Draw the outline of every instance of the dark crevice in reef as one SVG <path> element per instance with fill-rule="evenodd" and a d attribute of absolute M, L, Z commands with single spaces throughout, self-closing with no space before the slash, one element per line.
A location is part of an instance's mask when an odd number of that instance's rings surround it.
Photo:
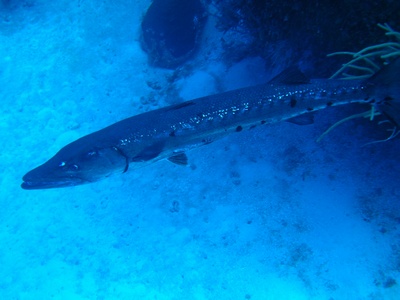
<path fill-rule="evenodd" d="M 313 64 L 309 66 L 315 76 L 326 77 L 331 75 L 343 61 L 337 61 L 340 59 L 346 61 L 347 57 L 326 58 L 326 54 L 338 51 L 357 51 L 367 46 L 387 41 L 383 31 L 377 27 L 377 23 L 387 23 L 395 29 L 400 29 L 400 20 L 398 16 L 400 9 L 400 1 L 387 0 L 383 1 L 371 1 L 341 0 L 333 2 L 328 0 L 306 1 L 290 0 L 286 1 L 244 0 L 213 0 L 209 2 L 217 8 L 218 28 L 225 32 L 226 37 L 225 50 L 227 58 L 239 60 L 248 56 L 262 56 L 266 61 L 267 65 L 281 65 L 285 62 L 288 66 L 301 61 Z M 287 58 L 282 63 L 282 57 Z"/>
<path fill-rule="evenodd" d="M 142 47 L 148 53 L 150 63 L 159 67 L 170 68 L 174 68 L 185 62 L 195 51 L 205 22 L 205 10 L 201 0 L 154 0 L 148 9 L 142 21 Z"/>

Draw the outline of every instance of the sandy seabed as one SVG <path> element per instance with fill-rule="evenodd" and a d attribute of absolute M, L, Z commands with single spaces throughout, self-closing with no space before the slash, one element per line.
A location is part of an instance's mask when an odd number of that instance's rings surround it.
<path fill-rule="evenodd" d="M 350 108 L 338 108 L 317 112 L 314 125 L 300 126 L 288 123 L 273 124 L 233 135 L 189 152 L 189 166 L 181 167 L 165 161 L 93 184 L 62 189 L 27 191 L 19 187 L 23 175 L 49 158 L 64 145 L 84 135 L 135 114 L 172 103 L 168 88 L 154 89 L 169 84 L 174 72 L 150 67 L 140 45 L 140 21 L 150 1 L 121 1 L 58 1 L 52 4 L 42 1 L 1 12 L 0 39 L 0 96 L 1 102 L 0 137 L 2 144 L 0 155 L 0 201 L 2 209 L 0 220 L 0 291 L 3 299 L 395 299 L 400 293 L 400 236 L 399 139 L 362 147 L 372 138 L 367 133 L 378 128 L 367 120 L 343 124 L 318 144 L 314 141 L 329 125 L 346 116 Z M 263 76 L 272 76 L 268 70 L 260 70 L 257 57 L 229 67 L 219 61 L 218 34 L 210 22 L 206 27 L 204 44 L 186 72 L 179 73 L 174 85 L 174 95 L 187 99 L 263 81 Z"/>

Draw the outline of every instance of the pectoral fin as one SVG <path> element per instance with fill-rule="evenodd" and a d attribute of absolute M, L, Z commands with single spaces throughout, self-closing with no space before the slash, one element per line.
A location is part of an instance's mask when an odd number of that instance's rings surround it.
<path fill-rule="evenodd" d="M 151 160 L 155 158 L 161 153 L 163 149 L 164 143 L 159 142 L 157 143 L 156 143 L 146 147 L 135 156 L 132 159 L 133 162 L 142 162 Z"/>

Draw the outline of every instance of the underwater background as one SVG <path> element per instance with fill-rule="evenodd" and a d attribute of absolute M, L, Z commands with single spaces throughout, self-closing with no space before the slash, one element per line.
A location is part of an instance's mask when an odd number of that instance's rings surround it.
<path fill-rule="evenodd" d="M 0 153 L 0 299 L 321 299 L 400 299 L 400 138 L 381 143 L 369 143 L 389 137 L 386 126 L 364 118 L 348 121 L 331 131 L 319 144 L 315 141 L 330 125 L 350 115 L 366 111 L 368 107 L 353 105 L 326 109 L 315 113 L 313 125 L 301 126 L 285 122 L 263 126 L 236 134 L 188 152 L 189 166 L 183 167 L 163 161 L 88 185 L 59 189 L 28 191 L 20 189 L 22 175 L 48 159 L 64 146 L 80 137 L 136 114 L 194 98 L 266 82 L 285 68 L 296 65 L 312 78 L 329 78 L 349 57 L 325 57 L 335 51 L 356 51 L 388 40 L 376 23 L 386 23 L 400 31 L 400 1 L 279 1 L 241 0 L 218 1 L 148 0 L 128 1 L 58 0 L 0 0 L 0 137 L 2 149 Z"/>

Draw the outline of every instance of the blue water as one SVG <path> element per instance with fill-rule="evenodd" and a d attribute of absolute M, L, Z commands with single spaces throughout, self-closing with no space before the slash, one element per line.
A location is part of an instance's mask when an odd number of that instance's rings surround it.
<path fill-rule="evenodd" d="M 65 144 L 126 117 L 179 101 L 266 81 L 282 69 L 287 53 L 275 54 L 282 65 L 266 66 L 260 57 L 248 57 L 231 65 L 222 60 L 221 33 L 215 29 L 215 20 L 209 17 L 198 53 L 178 72 L 148 66 L 146 54 L 140 46 L 140 21 L 151 1 L 43 1 L 0 2 L 0 97 L 1 101 L 0 134 L 2 149 L 0 153 L 0 229 L 0 299 L 306 299 L 397 299 L 400 294 L 400 181 L 400 139 L 364 146 L 364 144 L 387 136 L 382 126 L 368 120 L 349 121 L 334 130 L 319 143 L 314 142 L 331 124 L 351 114 L 365 110 L 357 106 L 341 107 L 317 112 L 314 125 L 303 126 L 287 123 L 275 124 L 236 134 L 188 153 L 190 166 L 184 168 L 165 161 L 93 184 L 62 189 L 27 191 L 20 188 L 21 178 L 26 172 L 47 160 Z"/>

